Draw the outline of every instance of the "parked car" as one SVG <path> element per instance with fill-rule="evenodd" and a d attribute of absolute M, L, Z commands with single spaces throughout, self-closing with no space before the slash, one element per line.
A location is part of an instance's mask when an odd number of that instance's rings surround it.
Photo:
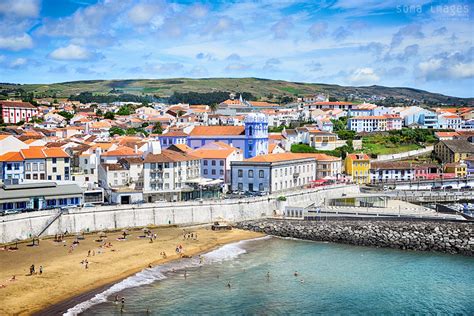
<path fill-rule="evenodd" d="M 83 207 L 87 208 L 91 207 L 95 207 L 95 205 L 91 203 L 85 203 L 84 202 Z"/>

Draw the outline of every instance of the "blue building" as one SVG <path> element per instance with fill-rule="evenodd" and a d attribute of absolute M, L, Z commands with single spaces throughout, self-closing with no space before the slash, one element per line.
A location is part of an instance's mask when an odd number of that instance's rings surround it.
<path fill-rule="evenodd" d="M 18 152 L 9 152 L 0 156 L 0 179 L 4 181 L 7 180 L 18 180 L 15 182 L 22 182 L 24 179 L 24 159 L 22 155 Z"/>
<path fill-rule="evenodd" d="M 187 134 L 181 131 L 171 131 L 167 133 L 159 136 L 160 143 L 161 147 L 161 149 L 166 149 L 172 145 L 183 144 L 187 144 L 187 140 L 188 136 Z"/>
<path fill-rule="evenodd" d="M 32 183 L 14 184 L 5 184 L 0 187 L 0 212 L 13 211 L 21 211 L 27 209 L 32 209 L 36 210 L 56 208 L 71 206 L 80 206 L 83 202 L 83 190 L 75 183 L 60 184 L 53 182 L 30 182 Z"/>
<path fill-rule="evenodd" d="M 264 114 L 256 113 L 249 113 L 244 121 L 244 126 L 195 126 L 188 136 L 188 146 L 194 149 L 197 149 L 209 143 L 218 142 L 222 142 L 242 150 L 245 159 L 268 153 L 268 122 L 267 118 Z"/>

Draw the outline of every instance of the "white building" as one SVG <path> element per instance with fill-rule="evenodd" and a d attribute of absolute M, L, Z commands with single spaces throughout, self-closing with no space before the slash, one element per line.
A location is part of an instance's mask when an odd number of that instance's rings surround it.
<path fill-rule="evenodd" d="M 358 133 L 363 132 L 385 131 L 394 130 L 398 130 L 402 129 L 402 119 L 397 115 L 389 115 L 375 116 L 366 116 L 352 117 L 348 119 L 348 129 L 354 131 Z"/>
<path fill-rule="evenodd" d="M 18 123 L 22 121 L 25 122 L 29 122 L 32 118 L 37 116 L 38 112 L 37 108 L 28 102 L 12 101 L 0 101 L 0 103 L 2 110 L 2 116 L 4 123 L 9 124 L 13 124 Z"/>
<path fill-rule="evenodd" d="M 293 153 L 282 153 L 280 154 L 271 154 L 259 156 L 239 162 L 232 162 L 231 167 L 231 172 L 232 176 L 231 183 L 231 187 L 233 191 L 255 192 L 261 192 L 270 193 L 304 186 L 316 179 L 316 160 L 309 156 Z"/>
<path fill-rule="evenodd" d="M 200 158 L 181 152 L 170 150 L 162 150 L 161 153 L 148 153 L 144 159 L 143 176 L 144 174 L 143 192 L 145 201 L 152 202 L 159 200 L 178 201 L 183 199 L 183 193 L 190 189 L 186 184 L 189 180 L 200 179 Z"/>

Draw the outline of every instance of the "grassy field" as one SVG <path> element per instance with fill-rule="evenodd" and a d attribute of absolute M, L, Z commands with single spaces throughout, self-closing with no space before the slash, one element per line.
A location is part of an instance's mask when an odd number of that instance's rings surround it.
<path fill-rule="evenodd" d="M 0 90 L 20 88 L 28 92 L 33 92 L 38 96 L 52 97 L 55 93 L 56 97 L 65 97 L 87 91 L 98 94 L 106 94 L 114 89 L 139 95 L 146 94 L 156 94 L 163 98 L 169 96 L 176 92 L 207 92 L 220 91 L 237 93 L 242 92 L 248 92 L 259 98 L 264 98 L 269 95 L 278 96 L 290 96 L 323 93 L 342 101 L 351 94 L 361 98 L 366 98 L 376 95 L 394 99 L 402 103 L 406 101 L 415 99 L 426 102 L 440 102 L 448 104 L 474 104 L 474 99 L 450 97 L 439 94 L 408 88 L 394 88 L 379 86 L 356 87 L 314 83 L 304 83 L 254 78 L 205 78 L 201 79 L 179 78 L 172 79 L 154 79 L 100 80 L 79 81 L 47 84 L 36 84 L 14 85 L 0 83 Z"/>
<path fill-rule="evenodd" d="M 422 147 L 416 144 L 412 144 L 396 145 L 390 143 L 386 144 L 382 144 L 372 143 L 368 142 L 370 143 L 363 143 L 363 150 L 362 150 L 364 153 L 377 155 L 394 154 L 409 151 L 418 149 L 422 148 Z"/>

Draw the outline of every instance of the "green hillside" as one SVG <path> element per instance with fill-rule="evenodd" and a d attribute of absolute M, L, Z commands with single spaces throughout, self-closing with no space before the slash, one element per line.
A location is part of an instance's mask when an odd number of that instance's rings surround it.
<path fill-rule="evenodd" d="M 174 79 L 156 79 L 102 80 L 79 81 L 48 84 L 28 84 L 22 85 L 0 84 L 0 93 L 7 91 L 11 94 L 20 88 L 28 93 L 34 92 L 35 97 L 66 97 L 83 92 L 91 92 L 95 94 L 124 93 L 140 95 L 154 95 L 162 98 L 171 96 L 175 92 L 211 92 L 221 91 L 238 93 L 247 92 L 258 98 L 274 100 L 286 95 L 292 97 L 308 94 L 323 93 L 338 100 L 359 100 L 373 96 L 388 98 L 386 100 L 377 102 L 392 105 L 401 104 L 414 101 L 421 104 L 436 105 L 446 104 L 451 105 L 474 105 L 474 98 L 457 98 L 410 88 L 374 86 L 358 87 L 311 83 L 303 83 L 253 78 L 218 78 L 200 79 L 176 78 Z"/>

